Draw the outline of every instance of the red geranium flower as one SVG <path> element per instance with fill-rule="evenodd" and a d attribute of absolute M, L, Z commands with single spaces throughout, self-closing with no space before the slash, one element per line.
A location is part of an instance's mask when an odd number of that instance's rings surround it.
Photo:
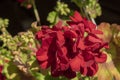
<path fill-rule="evenodd" d="M 97 34 L 102 34 L 102 32 L 98 30 L 96 30 L 96 26 L 90 21 L 86 20 L 87 19 L 82 18 L 78 12 L 75 12 L 73 17 L 70 17 L 72 21 L 69 21 L 68 23 L 71 27 L 78 35 L 78 37 L 76 39 L 76 47 L 78 51 L 78 54 L 72 59 L 70 64 L 73 71 L 79 71 L 83 74 L 88 76 L 92 76 L 96 73 L 98 69 L 98 65 L 97 63 L 101 62 L 105 62 L 106 60 L 106 54 L 105 54 L 101 52 L 100 53 L 100 49 L 102 49 L 104 47 L 108 48 L 106 47 L 108 47 L 107 43 L 104 43 L 98 36 L 97 38 Z"/>
<path fill-rule="evenodd" d="M 60 22 L 52 28 L 50 28 L 47 26 L 43 26 L 40 31 L 36 34 L 36 39 L 40 40 L 41 44 L 41 46 L 36 53 L 36 56 L 39 63 L 42 69 L 47 69 L 45 68 L 51 67 L 51 72 L 52 76 L 65 76 L 69 78 L 72 78 L 76 76 L 76 72 L 79 72 L 79 70 L 81 74 L 88 76 L 92 76 L 97 72 L 98 68 L 98 63 L 101 63 L 106 61 L 106 54 L 102 53 L 100 50 L 105 47 L 105 49 L 108 45 L 101 40 L 96 34 L 102 34 L 102 32 L 98 30 L 96 30 L 96 26 L 90 21 L 89 21 L 86 19 L 82 18 L 78 12 L 75 12 L 73 17 L 69 17 L 71 18 L 71 21 L 67 22 L 69 25 L 70 26 L 63 27 L 61 22 Z"/>
<path fill-rule="evenodd" d="M 41 46 L 38 50 L 36 54 L 37 58 L 38 61 L 41 67 L 41 68 L 45 69 L 51 66 L 51 73 L 53 76 L 57 76 L 64 75 L 67 77 L 71 78 L 75 77 L 75 72 L 74 72 L 70 69 L 68 60 L 67 55 L 67 48 L 63 45 L 65 44 L 64 33 L 62 30 L 62 26 L 60 21 L 57 25 L 52 28 L 50 28 L 47 26 L 43 26 L 41 30 L 37 33 L 36 38 L 41 41 Z M 72 74 L 68 75 L 68 73 L 69 72 Z"/>

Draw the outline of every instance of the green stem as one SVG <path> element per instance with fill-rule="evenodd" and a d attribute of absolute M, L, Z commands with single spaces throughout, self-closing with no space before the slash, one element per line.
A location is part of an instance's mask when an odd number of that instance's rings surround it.
<path fill-rule="evenodd" d="M 81 12 L 81 15 L 85 17 L 84 12 L 82 8 L 83 7 L 79 7 Z"/>
<path fill-rule="evenodd" d="M 32 4 L 35 17 L 38 23 L 38 25 L 41 25 L 40 21 L 40 17 L 35 3 L 35 0 L 32 0 Z"/>
<path fill-rule="evenodd" d="M 83 8 L 81 9 L 85 17 L 87 17 L 87 19 L 92 21 L 95 25 L 97 25 L 94 19 L 94 18 L 91 17 L 85 10 L 85 8 Z"/>

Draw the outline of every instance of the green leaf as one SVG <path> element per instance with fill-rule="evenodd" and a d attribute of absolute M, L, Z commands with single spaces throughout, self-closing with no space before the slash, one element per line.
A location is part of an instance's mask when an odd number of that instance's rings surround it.
<path fill-rule="evenodd" d="M 20 56 L 22 57 L 20 57 L 23 62 L 25 63 L 28 59 L 28 54 L 22 53 L 20 53 Z"/>
<path fill-rule="evenodd" d="M 120 59 L 120 47 L 115 47 L 116 49 L 116 54 L 114 58 L 113 57 L 113 61 L 118 71 L 120 72 L 120 61 L 119 63 Z"/>
<path fill-rule="evenodd" d="M 0 18 L 0 30 L 2 28 L 6 28 L 8 26 L 9 22 L 9 20 L 8 19 L 4 19 Z"/>
<path fill-rule="evenodd" d="M 98 80 L 98 78 L 96 77 L 94 77 L 93 80 Z"/>
<path fill-rule="evenodd" d="M 12 59 L 14 57 L 12 56 L 10 51 L 1 47 L 0 48 L 0 56 L 3 56 L 5 58 Z"/>
<path fill-rule="evenodd" d="M 38 72 L 33 72 L 33 76 L 37 79 L 35 80 L 46 80 L 44 79 L 45 77 L 46 76 Z"/>
<path fill-rule="evenodd" d="M 39 68 L 39 66 L 37 60 L 34 60 L 30 62 L 32 62 L 32 63 L 30 67 L 30 69 L 33 73 L 33 71 L 37 71 Z"/>
<path fill-rule="evenodd" d="M 49 13 L 47 18 L 47 22 L 48 21 L 52 24 L 56 23 L 57 19 L 57 15 L 58 16 L 56 11 L 53 11 Z"/>
<path fill-rule="evenodd" d="M 8 80 L 20 80 L 20 76 L 18 75 L 18 71 L 19 71 L 17 67 L 12 63 L 14 62 L 8 62 L 10 63 L 6 63 L 4 66 L 3 72 L 5 75 L 7 79 Z"/>

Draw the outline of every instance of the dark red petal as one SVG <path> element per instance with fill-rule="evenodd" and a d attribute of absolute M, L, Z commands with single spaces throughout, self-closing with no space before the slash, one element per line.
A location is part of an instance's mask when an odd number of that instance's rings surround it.
<path fill-rule="evenodd" d="M 36 52 L 36 57 L 38 61 L 44 61 L 48 59 L 48 55 L 46 54 L 49 53 L 45 50 L 41 48 Z"/>
<path fill-rule="evenodd" d="M 95 70 L 93 70 L 94 75 L 98 70 L 98 64 L 97 63 L 95 63 L 92 65 L 91 66 L 90 68 Z"/>
<path fill-rule="evenodd" d="M 90 29 L 91 32 L 93 29 L 96 29 L 96 25 L 91 21 L 88 21 L 88 25 Z"/>
<path fill-rule="evenodd" d="M 63 24 L 62 20 L 58 22 L 53 28 L 54 30 L 58 30 L 62 29 L 62 24 Z"/>
<path fill-rule="evenodd" d="M 67 51 L 66 47 L 59 47 L 59 48 L 57 52 L 57 56 L 60 60 L 62 63 L 67 63 L 68 60 L 67 55 Z"/>
<path fill-rule="evenodd" d="M 103 32 L 99 30 L 93 30 L 92 33 L 95 34 L 101 34 L 102 36 Z"/>
<path fill-rule="evenodd" d="M 77 48 L 81 49 L 79 50 L 83 50 L 87 47 L 84 45 L 84 40 L 83 39 L 79 39 L 77 44 Z"/>
<path fill-rule="evenodd" d="M 79 22 L 83 20 L 83 19 L 78 11 L 75 11 L 73 17 L 70 17 L 71 20 L 75 22 Z"/>
<path fill-rule="evenodd" d="M 106 61 L 107 57 L 107 55 L 103 53 L 99 54 L 101 55 L 95 56 L 95 61 L 99 63 L 102 63 Z"/>
<path fill-rule="evenodd" d="M 78 26 L 80 33 L 81 37 L 83 37 L 85 32 L 85 28 L 83 23 L 79 24 Z"/>
<path fill-rule="evenodd" d="M 94 56 L 92 54 L 85 52 L 81 55 L 83 56 L 85 61 L 93 60 L 94 58 Z"/>
<path fill-rule="evenodd" d="M 63 76 L 63 72 L 61 71 L 55 71 L 51 70 L 51 75 L 54 77 L 59 77 L 60 75 Z"/>
<path fill-rule="evenodd" d="M 90 35 L 88 36 L 88 40 L 94 43 L 98 42 L 99 43 L 103 42 L 102 41 L 102 40 L 94 36 Z"/>
<path fill-rule="evenodd" d="M 2 72 L 3 66 L 0 65 L 0 74 Z"/>
<path fill-rule="evenodd" d="M 82 59 L 81 59 L 77 56 L 70 61 L 70 66 L 73 71 L 80 71 L 80 67 L 82 62 Z"/>
<path fill-rule="evenodd" d="M 87 73 L 87 67 L 85 66 L 83 67 L 81 67 L 80 70 L 81 74 L 86 75 Z"/>
<path fill-rule="evenodd" d="M 67 26 L 64 26 L 62 27 L 63 31 L 67 31 L 71 29 Z"/>
<path fill-rule="evenodd" d="M 109 49 L 109 44 L 107 43 L 103 43 L 103 47 L 107 49 Z"/>
<path fill-rule="evenodd" d="M 86 75 L 88 76 L 92 76 L 96 74 L 94 73 L 96 73 L 98 69 L 98 66 L 95 62 L 94 64 L 87 68 L 87 70 L 88 70 Z"/>
<path fill-rule="evenodd" d="M 63 46 L 65 42 L 64 35 L 63 37 L 63 32 L 62 31 L 58 31 L 57 34 L 57 41 L 60 46 Z"/>
<path fill-rule="evenodd" d="M 68 78 L 70 79 L 76 77 L 76 72 L 72 71 L 69 67 L 65 72 L 64 70 L 64 75 Z"/>
<path fill-rule="evenodd" d="M 93 74 L 94 74 L 92 69 L 88 67 L 87 69 L 87 73 L 86 76 L 93 76 Z"/>
<path fill-rule="evenodd" d="M 44 69 L 46 69 L 51 65 L 47 62 L 49 61 L 44 61 L 42 62 L 38 61 L 38 63 L 39 63 L 41 68 Z"/>
<path fill-rule="evenodd" d="M 60 66 L 59 66 L 58 62 L 56 62 L 52 64 L 51 69 L 51 74 L 52 76 L 57 77 L 61 75 L 63 75 L 63 71 L 60 70 Z"/>
<path fill-rule="evenodd" d="M 76 25 L 76 23 L 72 21 L 67 21 L 67 24 L 71 25 L 69 26 L 71 27 Z"/>
<path fill-rule="evenodd" d="M 72 39 L 72 38 L 76 38 L 77 36 L 76 32 L 75 31 L 69 30 L 70 31 L 65 31 L 64 33 L 65 37 Z"/>
<path fill-rule="evenodd" d="M 46 50 L 48 50 L 48 49 L 50 46 L 52 42 L 53 38 L 49 36 L 46 36 L 49 38 L 44 38 L 42 41 L 42 45 L 41 43 L 42 46 L 40 47 Z"/>
<path fill-rule="evenodd" d="M 36 38 L 37 40 L 41 39 L 44 35 L 43 35 L 42 31 L 40 31 L 36 33 Z"/>
<path fill-rule="evenodd" d="M 48 51 L 49 53 L 48 49 L 49 49 L 53 39 L 48 37 L 49 38 L 47 38 L 43 40 L 42 41 L 42 45 L 40 49 L 38 49 L 37 53 L 36 51 L 36 56 L 39 61 L 43 61 L 47 59 L 48 59 Z"/>
<path fill-rule="evenodd" d="M 63 71 L 67 70 L 69 66 L 68 64 L 60 63 L 60 70 Z"/>
<path fill-rule="evenodd" d="M 72 50 L 73 48 L 73 52 L 77 52 L 77 46 L 76 45 L 78 44 L 74 43 Z"/>

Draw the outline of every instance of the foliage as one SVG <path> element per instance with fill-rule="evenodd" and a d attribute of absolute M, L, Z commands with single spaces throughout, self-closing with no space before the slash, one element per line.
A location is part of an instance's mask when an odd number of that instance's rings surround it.
<path fill-rule="evenodd" d="M 31 67 L 33 62 L 36 60 L 35 57 L 35 53 L 34 51 L 36 50 L 36 46 L 34 36 L 32 32 L 33 31 L 28 30 L 27 32 L 22 32 L 15 36 L 14 37 L 10 35 L 10 33 L 6 30 L 6 26 L 9 26 L 5 24 L 7 23 L 8 25 L 8 20 L 6 23 L 6 19 L 1 19 L 2 24 L 1 25 L 3 26 L 0 26 L 2 28 L 0 29 L 2 33 L 0 36 L 0 41 L 3 42 L 2 46 L 0 48 L 0 55 L 1 55 L 0 57 L 2 60 L 1 64 L 5 67 L 4 68 L 3 73 L 6 75 L 7 79 L 22 80 L 18 78 L 20 73 L 18 73 L 19 69 L 22 73 L 24 72 L 26 74 L 30 74 L 30 68 L 33 68 Z M 11 69 L 16 69 L 14 70 Z"/>
<path fill-rule="evenodd" d="M 73 2 L 79 7 L 82 14 L 83 16 L 84 14 L 87 18 L 88 15 L 88 19 L 90 15 L 90 18 L 96 18 L 96 17 L 101 15 L 101 8 L 98 2 L 98 0 L 72 0 L 72 2 Z"/>
<path fill-rule="evenodd" d="M 55 10 L 53 11 L 48 14 L 47 21 L 48 21 L 53 25 L 57 23 L 60 19 L 65 20 L 65 16 L 68 16 L 69 12 L 70 14 L 70 9 L 69 9 L 67 4 L 63 3 L 64 2 L 57 1 L 57 3 L 55 7 Z"/>
<path fill-rule="evenodd" d="M 120 51 L 120 48 L 119 43 L 120 39 L 119 38 L 120 26 L 116 24 L 102 23 L 98 26 L 98 29 L 103 31 L 103 36 L 100 37 L 104 39 L 104 41 L 105 41 L 109 43 L 109 47 L 111 47 L 106 51 L 108 54 L 108 58 L 107 63 L 102 65 L 103 67 L 101 68 L 107 72 L 110 79 L 108 80 L 114 80 L 111 78 L 114 78 L 115 76 L 116 80 L 119 80 L 120 78 L 120 72 L 119 74 L 120 70 L 120 62 L 119 64 L 120 57 L 120 53 L 119 55 Z M 104 78 L 109 78 L 105 76 Z M 102 80 L 104 79 L 99 79 Z"/>

